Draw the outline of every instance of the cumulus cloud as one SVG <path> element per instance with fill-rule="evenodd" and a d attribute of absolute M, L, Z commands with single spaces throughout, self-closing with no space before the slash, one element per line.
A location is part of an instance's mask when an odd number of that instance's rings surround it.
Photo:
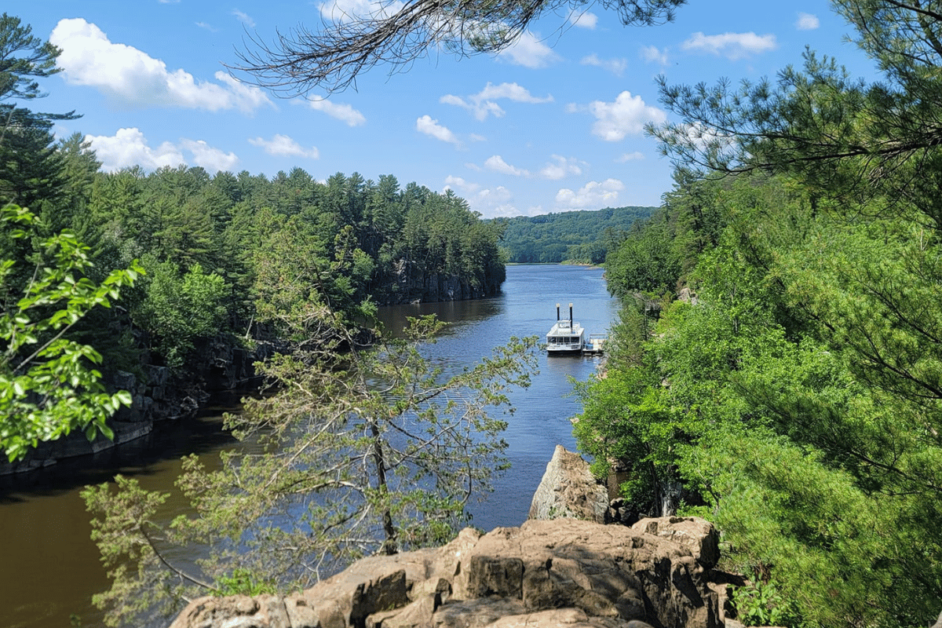
<path fill-rule="evenodd" d="M 266 140 L 261 137 L 251 138 L 248 140 L 250 144 L 261 148 L 268 154 L 275 156 L 294 156 L 315 159 L 319 158 L 319 151 L 315 146 L 308 149 L 303 148 L 294 140 L 288 136 L 280 134 L 275 134 L 271 140 Z"/>
<path fill-rule="evenodd" d="M 389 2 L 385 0 L 334 0 L 319 4 L 318 8 L 323 18 L 332 22 L 343 22 L 357 18 L 370 17 L 378 18 L 391 16 L 400 10 L 404 5 L 401 1 Z"/>
<path fill-rule="evenodd" d="M 241 22 L 248 28 L 254 28 L 256 25 L 255 20 L 245 13 L 237 9 L 233 9 L 231 13 Z"/>
<path fill-rule="evenodd" d="M 546 67 L 559 57 L 533 33 L 526 31 L 519 36 L 511 45 L 497 53 L 497 58 L 513 64 L 535 69 Z"/>
<path fill-rule="evenodd" d="M 646 62 L 655 63 L 662 65 L 667 65 L 668 63 L 667 49 L 666 48 L 662 50 L 653 45 L 641 47 L 641 56 Z"/>
<path fill-rule="evenodd" d="M 98 27 L 80 18 L 60 20 L 50 36 L 50 42 L 63 50 L 56 63 L 63 71 L 63 76 L 69 84 L 95 87 L 119 103 L 128 106 L 145 107 L 150 106 L 201 109 L 212 111 L 236 109 L 249 113 L 263 105 L 273 105 L 268 97 L 258 88 L 242 84 L 220 70 L 214 76 L 219 83 L 198 81 L 190 74 L 181 69 L 169 71 L 165 63 L 127 45 L 112 43 Z"/>
<path fill-rule="evenodd" d="M 708 36 L 701 32 L 696 32 L 681 45 L 684 50 L 704 52 L 734 60 L 772 50 L 777 47 L 777 41 L 775 35 L 771 34 L 760 36 L 752 32 L 744 33 L 728 33 Z"/>
<path fill-rule="evenodd" d="M 631 161 L 643 160 L 646 157 L 640 152 L 636 151 L 631 153 L 625 153 L 615 160 L 618 163 L 625 163 Z"/>
<path fill-rule="evenodd" d="M 366 119 L 364 115 L 349 104 L 335 103 L 329 100 L 317 99 L 307 101 L 311 109 L 322 112 L 336 119 L 343 121 L 349 126 L 353 127 L 362 125 L 366 123 Z"/>
<path fill-rule="evenodd" d="M 540 177 L 551 180 L 558 180 L 571 175 L 578 175 L 582 174 L 582 169 L 581 162 L 573 158 L 567 158 L 557 155 L 552 155 L 552 161 L 542 168 L 539 173 Z"/>
<path fill-rule="evenodd" d="M 596 208 L 601 208 L 605 206 L 611 206 L 617 201 L 619 193 L 625 187 L 623 183 L 617 179 L 609 178 L 602 182 L 591 181 L 577 191 L 569 189 L 560 189 L 557 194 L 555 200 L 558 208 L 577 209 L 589 207 Z"/>
<path fill-rule="evenodd" d="M 816 15 L 805 13 L 798 13 L 798 19 L 795 25 L 798 30 L 814 30 L 820 27 L 820 22 Z"/>
<path fill-rule="evenodd" d="M 425 115 L 417 119 L 416 126 L 416 130 L 422 133 L 444 142 L 460 145 L 460 142 L 453 132 L 446 127 L 438 124 L 438 120 L 434 120 L 429 115 Z"/>
<path fill-rule="evenodd" d="M 209 172 L 214 173 L 220 171 L 230 171 L 234 170 L 239 161 L 237 156 L 233 152 L 226 153 L 219 149 L 210 146 L 203 140 L 182 139 L 180 145 L 183 149 L 191 153 L 193 165 L 202 167 Z"/>
<path fill-rule="evenodd" d="M 504 174 L 515 176 L 529 176 L 530 173 L 524 169 L 517 168 L 505 162 L 500 155 L 494 155 L 486 160 L 484 165 L 487 169 Z"/>
<path fill-rule="evenodd" d="M 617 76 L 621 76 L 627 67 L 627 60 L 623 58 L 605 59 L 600 59 L 595 53 L 582 58 L 581 65 L 588 65 L 600 67 L 607 70 Z"/>
<path fill-rule="evenodd" d="M 521 103 L 534 104 L 553 102 L 553 98 L 550 94 L 545 97 L 535 97 L 525 88 L 516 83 L 504 83 L 497 85 L 488 82 L 482 91 L 464 98 L 450 94 L 441 97 L 439 102 L 464 108 L 471 112 L 477 120 L 484 120 L 490 115 L 501 117 L 506 114 L 496 101 L 503 99 Z"/>
<path fill-rule="evenodd" d="M 480 189 L 480 185 L 475 183 L 469 182 L 462 178 L 449 175 L 445 180 L 445 190 L 451 189 L 457 191 L 461 194 L 474 194 Z"/>
<path fill-rule="evenodd" d="M 507 217 L 520 214 L 512 202 L 514 197 L 510 190 L 502 186 L 491 189 L 483 189 L 466 198 L 472 210 L 479 212 L 485 217 Z"/>
<path fill-rule="evenodd" d="M 567 111 L 572 112 L 587 110 L 597 118 L 592 128 L 592 133 L 606 141 L 620 141 L 627 135 L 636 135 L 641 133 L 645 124 L 650 123 L 660 124 L 666 121 L 666 115 L 664 111 L 658 108 L 645 104 L 640 96 L 632 96 L 630 92 L 624 91 L 612 102 L 594 101 L 584 108 L 577 105 L 567 105 Z"/>
<path fill-rule="evenodd" d="M 133 166 L 140 166 L 146 170 L 154 170 L 165 166 L 194 165 L 200 166 L 212 173 L 221 170 L 234 170 L 239 160 L 234 153 L 227 153 L 215 148 L 200 140 L 182 139 L 178 143 L 164 142 L 156 148 L 152 148 L 142 132 L 137 128 L 122 128 L 113 136 L 86 136 L 84 140 L 90 143 L 105 171 L 114 171 Z M 191 155 L 189 162 L 184 156 L 185 151 Z"/>
<path fill-rule="evenodd" d="M 587 11 L 580 11 L 574 10 L 569 13 L 568 20 L 574 26 L 591 30 L 594 30 L 597 25 L 598 18 L 597 15 Z"/>

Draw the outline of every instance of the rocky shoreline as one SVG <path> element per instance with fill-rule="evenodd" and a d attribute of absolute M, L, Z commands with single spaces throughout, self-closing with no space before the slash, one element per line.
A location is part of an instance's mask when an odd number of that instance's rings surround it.
<path fill-rule="evenodd" d="M 170 628 L 484 628 L 547 628 L 561 626 L 608 628 L 719 628 L 732 621 L 726 587 L 737 578 L 715 569 L 720 556 L 717 531 L 703 519 L 672 517 L 640 520 L 631 526 L 605 524 L 609 503 L 607 490 L 595 481 L 581 457 L 558 446 L 532 501 L 529 518 L 520 527 L 498 528 L 486 534 L 468 528 L 443 547 L 361 559 L 344 571 L 304 591 L 284 596 L 255 596 L 207 597 L 194 600 L 181 612 Z"/>
<path fill-rule="evenodd" d="M 719 535 L 711 523 L 695 517 L 644 518 L 628 526 L 612 518 L 620 506 L 608 499 L 608 491 L 590 475 L 587 462 L 558 445 L 532 501 L 529 517 L 520 527 L 497 528 L 486 534 L 467 527 L 445 547 L 363 558 L 342 572 L 306 590 L 286 595 L 204 597 L 191 601 L 169 628 L 561 628 L 743 628 L 730 601 L 732 588 L 746 584 L 744 577 L 717 569 L 720 558 Z M 942 614 L 933 628 L 942 628 Z"/>
<path fill-rule="evenodd" d="M 90 442 L 82 432 L 74 432 L 56 441 L 41 443 L 23 459 L 14 463 L 0 462 L 0 476 L 27 473 L 53 465 L 62 460 L 99 453 L 150 434 L 156 422 L 193 418 L 213 394 L 240 390 L 249 391 L 256 380 L 254 363 L 272 352 L 265 344 L 255 351 L 250 351 L 219 338 L 209 343 L 205 350 L 206 358 L 199 369 L 185 380 L 174 376 L 170 368 L 146 364 L 141 367 L 143 378 L 126 371 L 118 371 L 105 382 L 110 391 L 127 390 L 132 394 L 132 406 L 120 409 L 108 422 L 114 432 L 114 440 L 99 437 Z"/>

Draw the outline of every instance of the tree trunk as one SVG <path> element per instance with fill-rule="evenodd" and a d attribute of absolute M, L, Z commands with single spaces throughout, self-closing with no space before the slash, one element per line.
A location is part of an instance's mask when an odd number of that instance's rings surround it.
<path fill-rule="evenodd" d="M 377 476 L 377 485 L 383 500 L 383 509 L 382 516 L 385 539 L 382 548 L 382 554 L 391 555 L 398 553 L 397 532 L 393 522 L 391 511 L 387 502 L 388 492 L 385 463 L 379 429 L 375 422 L 371 421 L 370 426 L 371 434 L 374 439 L 373 446 L 373 455 Z"/>

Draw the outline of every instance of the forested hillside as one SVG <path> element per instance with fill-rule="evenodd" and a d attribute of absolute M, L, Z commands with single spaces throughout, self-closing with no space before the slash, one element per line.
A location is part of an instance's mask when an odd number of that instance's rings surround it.
<path fill-rule="evenodd" d="M 606 378 L 580 386 L 585 409 L 575 428 L 579 443 L 603 475 L 615 461 L 628 475 L 620 490 L 639 514 L 698 514 L 713 520 L 723 535 L 726 569 L 746 574 L 751 583 L 735 595 L 745 625 L 877 627 L 929 625 L 938 617 L 942 595 L 942 297 L 942 213 L 938 197 L 942 173 L 938 119 L 941 16 L 906 3 L 853 1 L 834 3 L 856 31 L 858 43 L 880 64 L 883 83 L 854 82 L 835 62 L 806 54 L 804 68 L 784 70 L 777 83 L 672 86 L 662 83 L 662 96 L 682 121 L 651 130 L 677 162 L 676 184 L 658 212 L 632 232 L 606 262 L 611 291 L 624 299 L 621 321 L 613 334 Z"/>
<path fill-rule="evenodd" d="M 380 304 L 474 298 L 495 294 L 505 277 L 497 245 L 500 225 L 481 222 L 464 201 L 451 193 L 439 194 L 412 183 L 402 189 L 394 176 L 384 174 L 376 181 L 337 173 L 322 184 L 299 168 L 271 177 L 222 171 L 212 175 L 198 167 L 163 168 L 147 173 L 139 167 L 107 174 L 79 133 L 59 142 L 52 134 L 55 121 L 77 119 L 77 115 L 37 113 L 26 106 L 42 95 L 34 79 L 53 75 L 59 50 L 37 38 L 17 19 L 3 14 L 0 24 L 2 54 L 31 53 L 0 67 L 0 226 L 0 275 L 3 303 L 0 331 L 5 344 L 0 367 L 0 411 L 9 418 L 0 428 L 2 451 L 19 458 L 26 448 L 76 428 L 109 432 L 103 420 L 131 398 L 74 397 L 79 394 L 103 393 L 102 379 L 124 370 L 144 380 L 143 366 L 167 367 L 173 380 L 159 385 L 200 387 L 200 374 L 222 355 L 264 343 L 276 349 L 314 337 L 312 308 L 321 307 L 338 326 L 368 321 L 371 309 Z M 55 418 L 55 407 L 68 414 Z"/>
<path fill-rule="evenodd" d="M 505 226 L 500 246 L 511 263 L 553 263 L 568 262 L 598 264 L 604 261 L 608 250 L 622 238 L 636 220 L 648 217 L 656 209 L 652 207 L 622 207 L 590 211 L 576 211 L 548 214 L 530 217 L 522 216 L 495 221 Z"/>

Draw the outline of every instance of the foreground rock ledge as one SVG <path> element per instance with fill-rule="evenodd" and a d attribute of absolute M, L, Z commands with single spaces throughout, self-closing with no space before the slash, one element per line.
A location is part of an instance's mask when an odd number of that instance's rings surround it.
<path fill-rule="evenodd" d="M 715 559 L 715 530 L 705 521 L 687 518 L 644 519 L 632 528 L 572 519 L 532 520 L 517 528 L 498 528 L 483 536 L 471 529 L 464 529 L 455 540 L 444 547 L 362 559 L 335 576 L 303 592 L 285 596 L 201 598 L 189 603 L 170 628 L 509 628 L 517 626 L 531 628 L 567 627 L 634 628 L 645 622 L 656 628 L 718 628 L 722 625 L 717 596 L 708 586 L 707 575 Z"/>

